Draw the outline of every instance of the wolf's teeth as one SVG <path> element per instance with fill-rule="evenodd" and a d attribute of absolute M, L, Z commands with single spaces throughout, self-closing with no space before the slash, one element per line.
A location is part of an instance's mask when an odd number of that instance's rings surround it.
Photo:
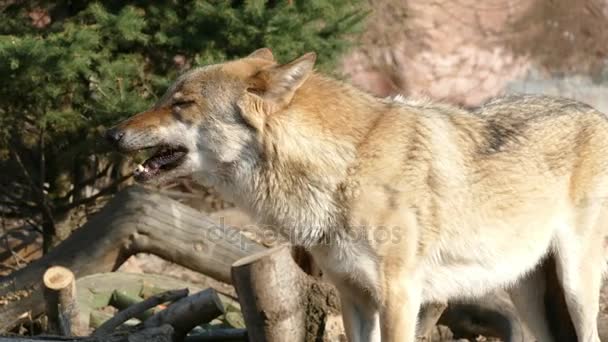
<path fill-rule="evenodd" d="M 138 164 L 136 168 L 135 173 L 140 173 L 145 171 L 146 169 L 142 164 Z"/>

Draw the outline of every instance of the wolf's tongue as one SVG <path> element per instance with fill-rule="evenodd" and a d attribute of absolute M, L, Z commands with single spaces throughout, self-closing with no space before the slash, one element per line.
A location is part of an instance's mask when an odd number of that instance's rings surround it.
<path fill-rule="evenodd" d="M 153 159 L 146 161 L 144 164 L 144 166 L 150 170 L 155 170 L 159 168 L 160 168 L 161 164 L 159 163 L 157 159 Z"/>
<path fill-rule="evenodd" d="M 178 160 L 183 157 L 186 153 L 185 151 L 173 150 L 168 151 L 164 151 L 153 156 L 144 163 L 144 166 L 152 170 L 160 168 L 166 165 L 174 162 Z"/>
<path fill-rule="evenodd" d="M 134 173 L 136 180 L 141 181 L 146 181 L 154 177 L 163 171 L 169 170 L 179 165 L 180 160 L 187 154 L 187 150 L 181 149 L 161 149 L 154 155 L 138 166 Z"/>

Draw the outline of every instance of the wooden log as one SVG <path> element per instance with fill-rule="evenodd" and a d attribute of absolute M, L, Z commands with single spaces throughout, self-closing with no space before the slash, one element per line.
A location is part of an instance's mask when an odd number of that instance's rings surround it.
<path fill-rule="evenodd" d="M 42 336 L 19 336 L 17 335 L 0 337 L 0 342 L 175 342 L 173 339 L 173 328 L 169 325 L 161 325 L 163 326 L 149 328 L 136 331 L 129 333 L 122 332 L 101 336 L 75 337 L 54 336 L 52 335 Z"/>
<path fill-rule="evenodd" d="M 81 336 L 87 333 L 87 328 L 81 326 L 78 314 L 78 309 L 76 301 L 76 290 L 74 274 L 67 268 L 59 266 L 55 266 L 47 269 L 43 276 L 44 294 L 47 316 L 50 330 L 55 333 L 58 333 L 64 336 Z"/>
<path fill-rule="evenodd" d="M 171 302 L 186 297 L 188 294 L 188 289 L 181 289 L 179 290 L 172 290 L 152 296 L 140 302 L 134 304 L 119 312 L 112 318 L 106 321 L 96 329 L 93 335 L 98 336 L 111 333 L 116 328 L 126 321 L 141 314 L 158 305 L 167 302 Z M 160 326 L 163 324 L 158 324 L 154 326 Z"/>
<path fill-rule="evenodd" d="M 82 227 L 74 231 L 71 236 L 40 259 L 20 270 L 0 279 L 0 333 L 5 332 L 29 317 L 36 317 L 44 311 L 44 304 L 40 279 L 47 268 L 56 264 L 69 268 L 77 278 L 96 273 L 108 272 L 116 269 L 130 256 L 137 253 L 151 253 L 224 282 L 230 282 L 230 267 L 233 262 L 245 256 L 266 249 L 263 246 L 243 236 L 237 229 L 219 224 L 210 219 L 206 215 L 150 190 L 135 185 L 116 195 L 100 212 L 95 215 Z"/>
<path fill-rule="evenodd" d="M 304 341 L 305 335 L 304 323 L 306 318 L 306 311 L 303 305 L 302 298 L 306 290 L 303 278 L 303 274 L 292 259 L 290 250 L 284 247 L 279 247 L 241 259 L 233 264 L 233 283 L 237 292 L 249 334 L 250 340 L 259 341 Z"/>
<path fill-rule="evenodd" d="M 121 290 L 114 290 L 110 297 L 109 305 L 119 310 L 123 310 L 133 305 L 143 301 L 142 297 L 131 295 Z"/>
<path fill-rule="evenodd" d="M 160 325 L 162 326 L 148 328 L 141 330 L 131 334 L 127 335 L 127 342 L 175 342 L 174 337 L 174 328 L 170 325 Z"/>
<path fill-rule="evenodd" d="M 172 304 L 166 309 L 159 312 L 145 321 L 142 325 L 146 328 L 160 326 L 164 324 L 170 324 L 174 329 L 174 340 L 181 340 L 196 326 L 210 321 L 219 316 L 225 312 L 222 302 L 216 290 L 209 288 L 192 295 L 181 299 Z"/>
<path fill-rule="evenodd" d="M 108 313 L 96 310 L 94 310 L 90 312 L 89 317 L 89 327 L 95 329 L 96 329 L 102 325 L 103 323 L 107 321 L 113 317 L 114 316 Z"/>
<path fill-rule="evenodd" d="M 292 257 L 291 250 L 288 246 L 280 246 L 244 258 L 234 263 L 232 269 L 233 283 L 238 295 L 248 332 L 249 339 L 253 341 L 316 341 L 322 335 L 325 328 L 325 319 L 331 314 L 339 313 L 339 301 L 335 290 L 328 284 L 322 283 L 304 273 L 297 265 Z"/>
<path fill-rule="evenodd" d="M 219 328 L 215 329 L 211 329 L 202 333 L 188 335 L 184 340 L 184 342 L 247 342 L 248 340 L 247 329 L 232 329 Z"/>
<path fill-rule="evenodd" d="M 100 309 L 108 305 L 112 305 L 112 295 L 120 288 L 120 292 L 136 298 L 141 298 L 143 295 L 145 300 L 153 295 L 170 290 L 182 288 L 188 288 L 190 293 L 196 293 L 204 288 L 180 279 L 156 274 L 109 272 L 107 273 L 99 273 L 79 278 L 76 282 L 76 286 L 78 293 L 78 302 L 81 321 L 87 326 L 91 328 L 98 328 L 104 322 L 114 315 L 103 315 Z M 164 308 L 158 307 L 151 310 L 153 314 Z M 130 320 L 123 325 L 131 325 L 136 321 Z M 141 322 L 148 318 L 139 318 L 136 316 Z M 152 287 L 154 292 L 150 290 Z"/>

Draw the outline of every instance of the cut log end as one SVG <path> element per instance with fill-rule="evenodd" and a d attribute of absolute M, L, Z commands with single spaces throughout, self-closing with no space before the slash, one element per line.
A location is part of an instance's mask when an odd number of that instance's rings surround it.
<path fill-rule="evenodd" d="M 326 303 L 330 301 L 335 302 L 337 308 L 337 297 L 330 285 L 325 286 L 303 272 L 293 259 L 290 246 L 282 245 L 269 250 L 251 255 L 233 263 L 232 270 L 233 283 L 238 294 L 239 300 L 247 328 L 248 337 L 254 341 L 285 341 L 285 336 L 289 336 L 291 341 L 316 341 L 326 328 L 326 319 L 334 312 Z M 310 314 L 314 312 L 320 313 L 315 318 Z"/>
<path fill-rule="evenodd" d="M 75 278 L 73 273 L 68 269 L 64 267 L 60 266 L 53 266 L 46 270 L 43 276 L 43 282 L 46 287 L 52 290 L 56 290 L 56 291 L 64 289 L 74 282 Z"/>
<path fill-rule="evenodd" d="M 64 336 L 80 336 L 86 332 L 79 319 L 76 297 L 75 277 L 71 270 L 60 266 L 54 266 L 47 269 L 43 275 L 43 281 L 45 288 L 45 292 L 46 311 L 49 322 L 49 327 L 52 332 L 57 332 Z"/>
<path fill-rule="evenodd" d="M 282 249 L 289 249 L 285 245 L 281 245 L 270 249 L 261 251 L 242 258 L 236 261 L 232 265 L 232 269 L 241 267 L 257 262 L 262 259 L 273 254 L 279 253 Z"/>

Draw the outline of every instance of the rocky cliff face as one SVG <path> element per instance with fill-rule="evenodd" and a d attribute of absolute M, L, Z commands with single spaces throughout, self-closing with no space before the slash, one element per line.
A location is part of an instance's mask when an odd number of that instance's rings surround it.
<path fill-rule="evenodd" d="M 436 98 L 469 106 L 477 105 L 490 97 L 502 93 L 511 81 L 524 78 L 533 68 L 539 74 L 550 72 L 596 73 L 608 56 L 608 0 L 493 0 L 480 2 L 475 0 L 369 0 L 373 10 L 360 46 L 345 57 L 342 63 L 343 72 L 360 87 L 380 96 L 398 93 Z"/>

